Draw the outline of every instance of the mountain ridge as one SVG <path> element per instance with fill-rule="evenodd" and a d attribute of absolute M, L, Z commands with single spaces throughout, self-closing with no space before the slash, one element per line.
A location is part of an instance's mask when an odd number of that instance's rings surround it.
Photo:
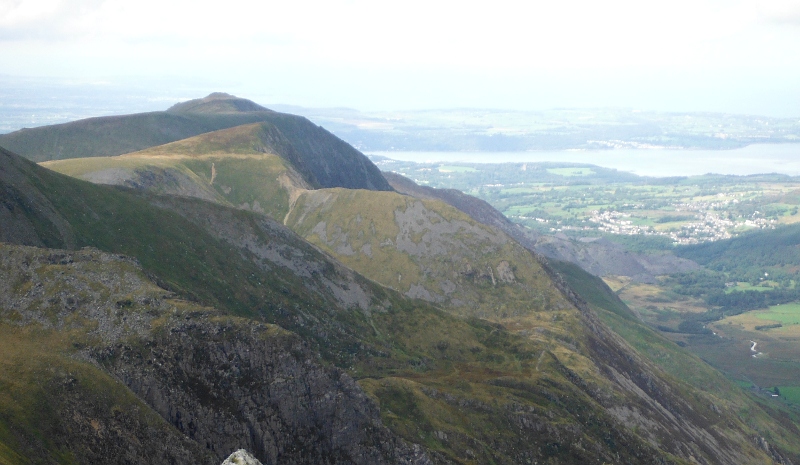
<path fill-rule="evenodd" d="M 203 98 L 190 100 L 189 101 L 177 103 L 166 110 L 167 112 L 176 113 L 235 113 L 258 112 L 272 111 L 249 100 L 241 98 L 222 92 L 214 92 Z"/>

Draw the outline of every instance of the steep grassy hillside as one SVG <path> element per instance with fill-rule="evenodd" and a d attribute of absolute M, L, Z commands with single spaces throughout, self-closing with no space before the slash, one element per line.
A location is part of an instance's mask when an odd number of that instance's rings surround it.
<path fill-rule="evenodd" d="M 47 162 L 42 165 L 65 174 L 99 184 L 120 185 L 150 192 L 200 198 L 241 209 L 265 213 L 280 220 L 287 214 L 290 201 L 291 186 L 295 184 L 308 186 L 301 176 L 285 160 L 275 153 L 260 153 L 247 149 L 236 152 L 234 148 L 227 152 L 211 152 L 207 154 L 196 154 L 183 152 L 172 156 L 165 156 L 158 153 L 137 153 L 123 156 L 86 158 Z M 205 139 L 205 135 L 197 138 Z"/>
<path fill-rule="evenodd" d="M 646 356 L 673 377 L 685 381 L 695 387 L 725 399 L 736 399 L 750 421 L 768 430 L 777 418 L 784 418 L 786 413 L 774 411 L 774 406 L 757 406 L 746 394 L 709 365 L 660 335 L 641 322 L 617 295 L 598 277 L 590 274 L 575 264 L 556 260 L 550 262 L 550 266 L 568 283 L 570 287 L 593 308 L 601 319 L 641 353 Z M 513 235 L 516 230 L 508 225 L 509 221 L 485 202 L 467 196 L 457 191 L 418 186 L 408 179 L 393 173 L 387 173 L 386 177 L 398 191 L 431 199 L 436 198 L 443 200 L 465 212 L 472 212 L 471 216 L 485 224 L 495 225 Z M 525 241 L 523 236 L 521 243 L 532 249 L 536 249 L 538 240 Z M 793 423 L 787 419 L 789 428 L 794 430 L 797 419 Z M 769 411 L 777 414 L 774 418 L 767 415 Z"/>
<path fill-rule="evenodd" d="M 503 234 L 477 222 L 465 214 L 439 201 L 421 200 L 395 193 L 377 193 L 359 190 L 323 189 L 304 192 L 299 196 L 285 223 L 308 240 L 332 253 L 345 264 L 383 285 L 396 289 L 408 296 L 442 304 L 461 315 L 488 318 L 527 315 L 541 310 L 556 312 L 570 307 L 540 265 L 528 251 Z"/>
<path fill-rule="evenodd" d="M 585 300 L 605 323 L 643 355 L 647 357 L 674 378 L 684 381 L 697 388 L 723 399 L 728 399 L 739 405 L 743 418 L 764 431 L 786 428 L 796 432 L 799 418 L 791 410 L 782 411 L 780 405 L 775 403 L 765 404 L 757 397 L 748 397 L 745 392 L 697 357 L 663 337 L 641 322 L 610 288 L 599 278 L 585 271 L 575 264 L 556 260 L 550 262 L 550 266 L 564 278 L 572 289 Z M 441 199 L 465 212 L 471 212 L 471 216 L 485 224 L 495 225 L 516 238 L 519 234 L 517 225 L 508 226 L 509 221 L 485 202 L 465 195 L 457 191 L 418 186 L 406 178 L 392 173 L 384 173 L 396 190 L 431 199 Z M 527 235 L 522 236 L 520 243 L 531 249 L 540 250 L 541 240 L 526 240 Z"/>

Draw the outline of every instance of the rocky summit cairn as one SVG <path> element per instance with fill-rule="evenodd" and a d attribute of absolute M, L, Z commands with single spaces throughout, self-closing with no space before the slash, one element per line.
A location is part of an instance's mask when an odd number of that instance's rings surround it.
<path fill-rule="evenodd" d="M 239 449 L 230 455 L 221 465 L 262 465 L 262 463 L 250 454 L 244 449 Z"/>

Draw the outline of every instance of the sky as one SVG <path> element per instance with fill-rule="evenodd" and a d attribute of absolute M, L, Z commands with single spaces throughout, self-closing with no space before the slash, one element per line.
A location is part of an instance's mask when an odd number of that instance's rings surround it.
<path fill-rule="evenodd" d="M 317 107 L 343 106 L 364 110 L 387 110 L 471 107 L 531 110 L 565 107 L 619 107 L 659 111 L 707 111 L 800 117 L 800 0 L 585 0 L 537 1 L 297 0 L 276 2 L 181 0 L 0 0 L 0 75 L 32 86 L 43 78 L 96 85 L 151 85 L 176 98 L 193 98 L 212 91 L 226 91 L 264 104 L 277 103 Z"/>

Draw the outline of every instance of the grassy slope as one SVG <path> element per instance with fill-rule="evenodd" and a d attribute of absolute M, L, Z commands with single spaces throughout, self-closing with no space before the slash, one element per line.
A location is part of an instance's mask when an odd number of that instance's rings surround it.
<path fill-rule="evenodd" d="M 377 282 L 405 293 L 415 286 L 422 286 L 432 294 L 439 294 L 448 308 L 462 315 L 485 317 L 507 317 L 520 316 L 541 310 L 556 311 L 569 306 L 551 283 L 549 278 L 531 254 L 510 239 L 473 220 L 458 210 L 436 200 L 420 200 L 394 193 L 378 193 L 356 190 L 325 189 L 305 192 L 300 196 L 286 223 L 302 236 L 332 253 L 345 264 Z M 514 274 L 515 282 L 503 282 L 497 267 L 507 261 Z M 454 289 L 449 296 L 446 292 L 449 285 Z"/>
<path fill-rule="evenodd" d="M 234 156 L 221 153 L 213 155 L 198 157 L 160 157 L 143 154 L 115 157 L 100 157 L 49 162 L 44 164 L 47 168 L 75 177 L 92 179 L 93 175 L 109 170 L 116 170 L 114 184 L 137 186 L 141 183 L 138 173 L 159 174 L 161 179 L 168 177 L 182 180 L 177 183 L 158 183 L 142 186 L 154 193 L 185 195 L 209 199 L 225 205 L 251 210 L 259 210 L 275 218 L 282 218 L 288 213 L 289 193 L 277 179 L 289 171 L 285 162 L 277 156 L 269 154 Z M 214 183 L 211 183 L 212 165 L 215 174 Z M 246 190 L 239 186 L 250 186 Z"/>
<path fill-rule="evenodd" d="M 602 280 L 585 272 L 572 264 L 560 262 L 550 262 L 569 283 L 570 287 L 588 301 L 602 319 L 636 349 L 677 379 L 685 381 L 694 386 L 711 393 L 721 399 L 735 399 L 735 403 L 741 405 L 746 417 L 759 425 L 760 430 L 767 431 L 774 428 L 768 425 L 775 419 L 766 417 L 765 412 L 774 412 L 772 407 L 755 405 L 762 400 L 757 398 L 755 403 L 745 397 L 745 393 L 738 389 L 734 385 L 705 363 L 661 336 L 637 320 L 629 309 L 605 284 Z M 408 183 L 412 181 L 396 176 L 388 177 L 395 187 L 398 180 Z M 432 193 L 413 184 L 405 187 L 404 191 L 413 190 Z M 775 418 L 784 419 L 783 413 L 779 413 Z M 447 190 L 436 191 L 440 196 Z M 789 428 L 795 428 L 789 420 Z"/>

